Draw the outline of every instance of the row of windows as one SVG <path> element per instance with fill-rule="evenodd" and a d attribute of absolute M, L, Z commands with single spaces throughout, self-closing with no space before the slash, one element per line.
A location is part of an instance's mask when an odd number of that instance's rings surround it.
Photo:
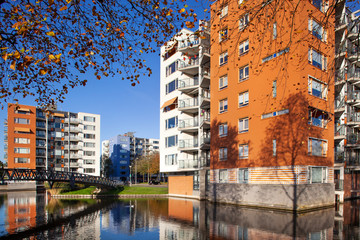
<path fill-rule="evenodd" d="M 313 138 L 309 138 L 308 141 L 308 155 L 314 156 L 325 157 L 327 156 L 328 144 L 327 140 Z M 239 158 L 240 159 L 247 159 L 249 156 L 249 148 L 248 144 L 241 144 L 238 146 Z M 219 148 L 219 157 L 220 161 L 226 161 L 228 157 L 228 151 L 227 147 L 223 147 Z M 274 138 L 272 142 L 273 146 L 273 156 L 276 156 L 277 152 L 277 142 Z"/>
<path fill-rule="evenodd" d="M 170 118 L 166 120 L 165 121 L 165 127 L 166 131 L 168 129 L 176 128 L 178 125 L 178 117 L 176 116 L 171 118 Z"/>
<path fill-rule="evenodd" d="M 326 183 L 327 181 L 328 170 L 327 167 L 309 167 L 308 178 L 308 182 L 311 183 Z M 240 183 L 248 183 L 249 181 L 249 172 L 248 168 L 239 168 L 237 172 L 237 182 Z M 228 170 L 226 169 L 220 169 L 219 172 L 219 182 L 222 183 L 227 183 L 229 179 L 228 178 Z"/>
<path fill-rule="evenodd" d="M 30 119 L 22 118 L 14 118 L 14 123 L 21 124 L 28 124 L 26 125 L 30 124 Z"/>
<path fill-rule="evenodd" d="M 238 95 L 238 107 L 243 107 L 248 105 L 249 103 L 249 92 L 247 91 L 245 92 L 243 92 Z M 219 113 L 222 113 L 227 112 L 228 108 L 228 102 L 227 98 L 219 101 Z"/>
<path fill-rule="evenodd" d="M 178 136 L 176 135 L 168 137 L 165 138 L 165 147 L 173 147 L 178 145 Z"/>

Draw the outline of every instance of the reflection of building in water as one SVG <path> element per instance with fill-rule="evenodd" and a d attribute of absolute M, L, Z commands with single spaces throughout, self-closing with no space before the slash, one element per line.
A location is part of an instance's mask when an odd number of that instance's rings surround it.
<path fill-rule="evenodd" d="M 334 225 L 334 239 L 338 239 L 342 240 L 349 239 L 359 239 L 360 233 L 359 223 L 360 215 L 359 204 L 360 204 L 359 200 L 355 200 L 357 201 L 345 201 L 344 204 L 340 204 L 336 206 L 336 209 Z M 357 238 L 353 237 L 356 236 Z"/>
<path fill-rule="evenodd" d="M 8 225 L 7 230 L 10 234 L 22 231 L 29 228 L 36 226 L 36 215 L 37 217 L 36 208 L 36 191 L 30 191 L 28 192 L 8 192 L 7 209 L 8 214 L 7 215 L 7 219 Z"/>

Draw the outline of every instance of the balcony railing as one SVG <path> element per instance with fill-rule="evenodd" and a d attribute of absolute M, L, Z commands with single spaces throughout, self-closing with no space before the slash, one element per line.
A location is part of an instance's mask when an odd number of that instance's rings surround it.
<path fill-rule="evenodd" d="M 195 98 L 190 98 L 178 100 L 178 108 L 195 107 L 199 105 L 199 102 L 197 97 Z"/>
<path fill-rule="evenodd" d="M 179 128 L 183 128 L 196 127 L 199 125 L 199 122 L 197 117 L 194 118 L 184 119 L 179 120 Z"/>
<path fill-rule="evenodd" d="M 189 47 L 193 47 L 197 45 L 199 45 L 200 42 L 199 39 L 193 39 L 189 40 L 185 40 L 181 42 L 180 43 L 178 48 L 180 49 Z"/>
<path fill-rule="evenodd" d="M 354 90 L 356 91 L 352 91 L 348 93 L 348 100 L 360 100 L 360 91 Z"/>
<path fill-rule="evenodd" d="M 210 134 L 206 135 L 205 135 L 200 138 L 200 142 L 201 146 L 203 144 L 210 144 Z"/>
<path fill-rule="evenodd" d="M 336 76 L 335 81 L 338 82 L 345 80 L 345 72 L 343 71 L 337 71 L 335 75 Z"/>
<path fill-rule="evenodd" d="M 69 146 L 70 150 L 81 150 L 82 148 L 82 146 L 78 145 L 69 145 L 71 146 L 65 145 L 66 148 L 68 148 Z"/>
<path fill-rule="evenodd" d="M 339 179 L 335 179 L 334 181 L 335 185 L 335 190 L 339 191 L 343 191 L 344 189 L 344 187 L 343 180 Z"/>
<path fill-rule="evenodd" d="M 81 141 L 82 139 L 82 137 L 78 136 L 72 136 L 68 137 L 70 136 L 65 136 L 65 140 L 67 140 L 68 141 L 70 137 L 70 141 Z"/>
<path fill-rule="evenodd" d="M 336 151 L 335 154 L 335 163 L 344 163 L 345 159 L 345 155 L 344 151 Z"/>
<path fill-rule="evenodd" d="M 340 109 L 345 107 L 345 98 L 343 97 L 341 98 L 336 98 L 335 101 L 335 109 Z"/>
<path fill-rule="evenodd" d="M 46 128 L 46 124 L 43 122 L 36 122 L 36 127 L 41 128 Z"/>
<path fill-rule="evenodd" d="M 335 128 L 335 136 L 344 136 L 345 134 L 345 125 L 336 125 Z"/>
<path fill-rule="evenodd" d="M 210 157 L 200 157 L 200 167 L 209 167 L 210 165 Z"/>
<path fill-rule="evenodd" d="M 187 139 L 183 140 L 179 140 L 179 148 L 195 148 L 199 146 L 198 144 L 198 140 L 196 139 Z"/>
<path fill-rule="evenodd" d="M 65 127 L 64 129 L 65 131 L 76 132 L 82 132 L 82 129 L 78 127 L 72 127 L 68 128 L 70 127 Z"/>
<path fill-rule="evenodd" d="M 82 123 L 82 120 L 77 118 L 65 118 L 65 122 L 76 123 Z"/>
<path fill-rule="evenodd" d="M 199 65 L 199 58 L 195 59 L 193 59 L 182 61 L 180 61 L 179 69 L 186 68 L 191 66 L 195 66 Z"/>
<path fill-rule="evenodd" d="M 198 168 L 199 164 L 197 163 L 200 161 L 191 159 L 187 159 L 185 160 L 178 160 L 179 165 L 179 169 L 195 168 Z"/>
<path fill-rule="evenodd" d="M 356 166 L 360 165 L 360 157 L 358 156 L 349 156 L 347 160 L 347 165 L 350 166 Z"/>
<path fill-rule="evenodd" d="M 347 144 L 360 144 L 360 135 L 357 133 L 349 133 L 351 134 L 347 134 Z"/>
<path fill-rule="evenodd" d="M 182 79 L 178 80 L 178 87 L 179 89 L 184 88 L 191 87 L 199 85 L 199 80 L 196 76 L 195 78 L 190 78 Z"/>
<path fill-rule="evenodd" d="M 349 113 L 347 117 L 348 117 L 348 122 L 360 122 L 360 112 L 358 113 Z"/>
<path fill-rule="evenodd" d="M 347 75 L 348 79 L 353 78 L 360 78 L 360 68 L 351 68 L 353 69 L 349 69 Z"/>
<path fill-rule="evenodd" d="M 70 154 L 70 158 L 82 158 L 83 155 L 79 154 Z"/>
<path fill-rule="evenodd" d="M 201 112 L 200 115 L 200 119 L 201 123 L 206 122 L 210 122 L 210 113 L 206 112 Z"/>

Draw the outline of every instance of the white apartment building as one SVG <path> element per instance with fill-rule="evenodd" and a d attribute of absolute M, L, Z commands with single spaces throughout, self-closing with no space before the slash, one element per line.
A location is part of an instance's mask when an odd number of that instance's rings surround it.
<path fill-rule="evenodd" d="M 207 22 L 200 22 L 199 35 L 189 30 L 183 29 L 177 35 L 161 48 L 160 111 L 160 171 L 168 174 L 169 184 L 169 193 L 173 195 L 186 195 L 194 197 L 200 197 L 199 184 L 199 169 L 208 169 L 210 161 L 210 47 L 208 27 Z"/>

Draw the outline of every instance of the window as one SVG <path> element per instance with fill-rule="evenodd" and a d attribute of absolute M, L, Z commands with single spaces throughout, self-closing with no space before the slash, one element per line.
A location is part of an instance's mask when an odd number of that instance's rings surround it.
<path fill-rule="evenodd" d="M 84 142 L 84 147 L 95 147 L 95 143 L 91 142 Z"/>
<path fill-rule="evenodd" d="M 30 110 L 23 110 L 17 109 L 19 110 L 15 109 L 14 112 L 14 113 L 19 114 L 30 115 Z"/>
<path fill-rule="evenodd" d="M 219 60 L 220 66 L 226 64 L 228 60 L 228 54 L 229 53 L 225 52 L 221 54 L 220 55 Z"/>
<path fill-rule="evenodd" d="M 246 14 L 242 16 L 239 20 L 239 29 L 242 30 L 248 25 L 249 21 L 249 14 Z"/>
<path fill-rule="evenodd" d="M 14 118 L 14 122 L 18 124 L 30 124 L 30 120 L 29 119 L 21 118 Z"/>
<path fill-rule="evenodd" d="M 313 138 L 309 138 L 308 145 L 308 151 L 309 155 L 318 156 L 320 156 L 325 157 L 327 153 L 327 141 L 325 140 Z"/>
<path fill-rule="evenodd" d="M 241 42 L 239 46 L 239 55 L 242 55 L 248 52 L 249 50 L 249 40 L 244 40 L 246 41 Z"/>
<path fill-rule="evenodd" d="M 227 39 L 228 37 L 228 28 L 225 28 L 219 31 L 219 42 L 221 42 Z"/>
<path fill-rule="evenodd" d="M 220 161 L 228 160 L 227 159 L 227 148 L 223 147 L 224 148 L 220 148 L 219 151 L 219 157 Z"/>
<path fill-rule="evenodd" d="M 309 75 L 308 82 L 308 90 L 309 94 L 323 99 L 327 99 L 327 94 L 328 88 L 327 84 L 324 83 L 319 80 L 316 79 L 310 76 Z"/>
<path fill-rule="evenodd" d="M 172 147 L 177 146 L 178 142 L 178 136 L 176 135 L 168 137 L 165 138 L 165 147 Z"/>
<path fill-rule="evenodd" d="M 166 77 L 170 75 L 175 72 L 178 68 L 178 61 L 176 61 L 172 63 L 166 67 Z"/>
<path fill-rule="evenodd" d="M 311 124 L 311 125 L 323 128 L 325 128 L 328 122 L 329 118 L 328 114 L 324 111 L 312 107 L 310 108 L 309 109 L 309 124 Z"/>
<path fill-rule="evenodd" d="M 84 168 L 84 173 L 95 173 L 95 169 L 93 168 Z"/>
<path fill-rule="evenodd" d="M 14 153 L 25 154 L 29 154 L 30 152 L 30 148 L 14 148 Z"/>
<path fill-rule="evenodd" d="M 176 116 L 174 117 L 173 117 L 169 119 L 166 120 L 166 129 L 169 129 L 174 128 L 178 126 L 178 117 Z"/>
<path fill-rule="evenodd" d="M 95 164 L 95 160 L 93 159 L 84 159 L 84 164 L 88 165 L 89 164 Z"/>
<path fill-rule="evenodd" d="M 326 183 L 327 177 L 327 168 L 325 167 L 309 167 L 309 183 Z"/>
<path fill-rule="evenodd" d="M 249 93 L 247 90 L 246 92 L 240 93 L 239 96 L 239 107 L 243 107 L 248 105 L 249 101 Z"/>
<path fill-rule="evenodd" d="M 246 144 L 242 144 L 240 145 L 239 146 L 239 158 L 242 159 L 248 158 L 248 145 Z"/>
<path fill-rule="evenodd" d="M 91 130 L 95 131 L 95 126 L 91 125 L 84 125 L 84 130 Z"/>
<path fill-rule="evenodd" d="M 228 127 L 227 123 L 223 123 L 219 125 L 219 135 L 220 137 L 227 136 L 228 128 Z"/>
<path fill-rule="evenodd" d="M 272 84 L 272 97 L 275 98 L 276 98 L 277 94 L 277 80 L 274 80 Z"/>
<path fill-rule="evenodd" d="M 328 8 L 328 1 L 320 0 L 312 0 L 312 4 L 322 12 L 326 12 Z"/>
<path fill-rule="evenodd" d="M 95 122 L 95 117 L 88 116 L 84 116 L 84 121 L 91 122 Z"/>
<path fill-rule="evenodd" d="M 95 156 L 95 151 L 84 151 L 84 156 Z"/>
<path fill-rule="evenodd" d="M 238 182 L 241 183 L 248 183 L 248 169 L 246 168 L 244 169 L 239 169 L 238 172 Z"/>
<path fill-rule="evenodd" d="M 242 118 L 244 119 L 239 119 L 239 133 L 241 133 L 248 132 L 249 128 L 249 118 Z"/>
<path fill-rule="evenodd" d="M 273 142 L 273 156 L 276 156 L 277 152 L 276 154 L 276 139 L 273 139 L 272 144 Z"/>
<path fill-rule="evenodd" d="M 224 6 L 223 6 L 220 11 L 220 18 L 221 18 L 225 17 L 228 13 L 228 5 Z"/>
<path fill-rule="evenodd" d="M 62 156 L 63 155 L 63 151 L 61 150 L 56 149 L 54 152 L 55 155 L 58 156 Z"/>
<path fill-rule="evenodd" d="M 95 139 L 95 134 L 84 134 L 84 138 L 87 139 Z"/>
<path fill-rule="evenodd" d="M 219 172 L 219 182 L 222 183 L 227 183 L 228 181 L 228 173 L 227 169 L 220 169 Z"/>
<path fill-rule="evenodd" d="M 194 171 L 193 180 L 193 190 L 199 190 L 200 182 L 199 176 L 199 172 L 198 171 Z"/>
<path fill-rule="evenodd" d="M 219 111 L 220 113 L 227 112 L 228 106 L 227 99 L 222 99 L 224 100 L 220 100 L 219 105 Z"/>
<path fill-rule="evenodd" d="M 14 158 L 14 162 L 17 163 L 30 163 L 30 158 Z"/>
<path fill-rule="evenodd" d="M 316 67 L 320 68 L 322 70 L 326 70 L 327 68 L 327 58 L 323 55 L 315 50 L 311 48 L 308 52 L 308 59 L 311 64 Z"/>
<path fill-rule="evenodd" d="M 261 117 L 262 119 L 266 119 L 272 117 L 281 115 L 289 113 L 289 110 L 287 109 L 282 109 L 284 110 L 276 111 L 264 114 Z"/>
<path fill-rule="evenodd" d="M 249 77 L 249 66 L 247 66 L 249 65 L 245 66 L 239 69 L 239 80 L 240 82 L 248 79 Z"/>
<path fill-rule="evenodd" d="M 177 89 L 178 89 L 178 79 L 176 79 L 170 82 L 171 83 L 166 84 L 166 94 L 168 94 L 172 92 Z"/>
<path fill-rule="evenodd" d="M 177 165 L 177 154 L 171 154 L 169 155 L 165 155 L 165 165 Z"/>
<path fill-rule="evenodd" d="M 14 143 L 25 144 L 29 144 L 30 143 L 30 139 L 26 138 L 14 138 Z"/>
<path fill-rule="evenodd" d="M 41 137 L 45 137 L 46 132 L 41 130 L 36 130 L 36 136 Z"/>
<path fill-rule="evenodd" d="M 277 22 L 273 23 L 273 39 L 276 39 L 277 37 L 277 23 L 275 23 Z"/>
<path fill-rule="evenodd" d="M 220 90 L 226 88 L 228 85 L 228 79 L 227 75 L 220 77 L 219 80 L 219 88 Z"/>
<path fill-rule="evenodd" d="M 308 28 L 312 35 L 323 41 L 326 41 L 327 39 L 327 34 L 324 28 L 316 21 L 310 18 L 308 24 Z"/>

